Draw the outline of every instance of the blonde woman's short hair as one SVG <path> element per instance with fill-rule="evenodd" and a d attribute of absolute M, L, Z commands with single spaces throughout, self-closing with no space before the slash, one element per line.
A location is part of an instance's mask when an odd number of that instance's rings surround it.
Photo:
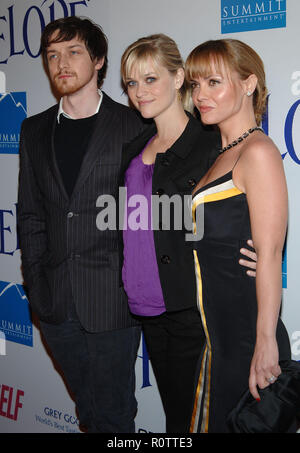
<path fill-rule="evenodd" d="M 266 108 L 267 96 L 267 91 L 265 77 L 264 65 L 258 54 L 248 45 L 238 40 L 232 39 L 209 40 L 196 47 L 189 55 L 186 61 L 185 68 L 186 79 L 188 83 L 200 76 L 207 76 L 210 74 L 212 62 L 219 71 L 224 67 L 229 76 L 232 71 L 236 71 L 242 80 L 247 79 L 251 74 L 255 74 L 257 78 L 257 84 L 253 96 L 253 105 L 256 121 L 259 126 Z"/>
<path fill-rule="evenodd" d="M 155 34 L 145 37 L 143 37 L 131 44 L 124 52 L 121 59 L 121 74 L 123 83 L 126 90 L 126 81 L 130 76 L 134 65 L 138 65 L 142 74 L 149 57 L 152 59 L 154 65 L 159 72 L 159 67 L 162 66 L 167 69 L 170 73 L 175 75 L 180 68 L 184 68 L 184 64 L 176 43 L 173 39 L 163 34 Z M 180 91 L 182 95 L 185 93 L 184 83 Z"/>

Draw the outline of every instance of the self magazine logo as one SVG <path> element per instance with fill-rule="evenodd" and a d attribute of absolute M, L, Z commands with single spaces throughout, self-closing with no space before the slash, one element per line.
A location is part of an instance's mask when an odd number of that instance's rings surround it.
<path fill-rule="evenodd" d="M 286 0 L 221 0 L 221 34 L 258 30 L 280 28 L 286 27 Z"/>
<path fill-rule="evenodd" d="M 27 117 L 26 106 L 26 92 L 15 92 L 13 93 L 8 93 L 0 94 L 0 115 L 1 119 L 0 128 L 0 154 L 18 154 L 19 150 L 20 133 L 21 123 Z"/>
<path fill-rule="evenodd" d="M 0 387 L 0 416 L 8 418 L 17 422 L 18 418 L 20 409 L 23 407 L 23 403 L 24 391 L 7 385 L 3 383 Z"/>
<path fill-rule="evenodd" d="M 0 281 L 0 330 L 5 336 L 6 341 L 10 341 L 32 347 L 33 345 L 33 330 L 28 300 L 26 296 L 22 285 L 4 281 Z"/>

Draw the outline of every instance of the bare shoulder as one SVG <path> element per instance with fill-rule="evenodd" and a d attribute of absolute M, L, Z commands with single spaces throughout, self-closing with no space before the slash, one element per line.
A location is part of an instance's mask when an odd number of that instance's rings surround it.
<path fill-rule="evenodd" d="M 275 181 L 284 183 L 285 179 L 282 158 L 278 148 L 268 136 L 262 133 L 259 133 L 247 140 L 241 151 L 240 157 L 237 163 L 234 175 L 236 185 L 245 193 L 248 193 L 252 187 L 256 188 L 259 186 L 264 187 L 271 184 Z"/>
<path fill-rule="evenodd" d="M 280 152 L 278 148 L 270 137 L 262 133 L 260 133 L 250 139 L 244 146 L 241 153 L 241 157 L 240 161 L 241 165 L 245 164 L 248 168 L 252 166 L 261 165 L 259 166 L 269 165 L 273 162 L 274 164 L 278 163 L 278 164 L 282 165 L 282 160 Z"/>

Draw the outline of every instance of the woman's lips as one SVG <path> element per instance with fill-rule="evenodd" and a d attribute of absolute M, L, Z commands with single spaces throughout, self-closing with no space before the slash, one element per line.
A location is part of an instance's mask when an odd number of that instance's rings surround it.
<path fill-rule="evenodd" d="M 200 106 L 199 109 L 200 113 L 206 113 L 212 110 L 213 108 L 214 107 L 206 106 Z"/>

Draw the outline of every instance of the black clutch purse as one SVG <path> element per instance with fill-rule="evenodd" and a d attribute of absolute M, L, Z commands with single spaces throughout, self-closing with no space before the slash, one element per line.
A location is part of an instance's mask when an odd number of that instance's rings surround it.
<path fill-rule="evenodd" d="M 234 433 L 281 433 L 296 432 L 298 425 L 298 419 L 300 419 L 300 362 L 290 360 L 279 362 L 282 372 L 278 377 L 275 382 L 264 389 L 259 389 L 260 398 L 259 402 L 254 399 L 249 390 L 247 390 L 240 400 L 235 408 L 229 414 L 227 421 L 230 431 Z"/>

